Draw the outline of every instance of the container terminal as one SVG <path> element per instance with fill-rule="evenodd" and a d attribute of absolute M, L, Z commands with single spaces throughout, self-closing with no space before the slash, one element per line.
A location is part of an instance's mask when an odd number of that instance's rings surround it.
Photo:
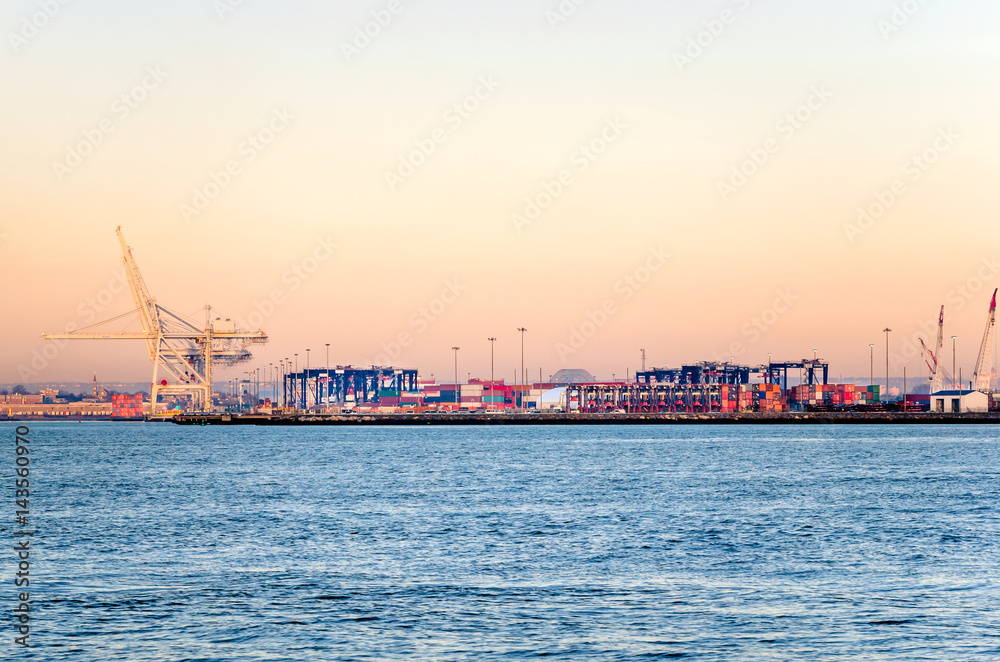
<path fill-rule="evenodd" d="M 371 366 L 304 367 L 287 360 L 245 373 L 249 378 L 215 383 L 218 370 L 251 362 L 251 346 L 269 342 L 266 331 L 239 329 L 231 319 L 213 318 L 208 306 L 203 327 L 157 303 L 148 290 L 120 226 L 116 230 L 136 310 L 66 334 L 42 336 L 48 339 L 131 340 L 145 342 L 153 369 L 149 400 L 144 402 L 141 394 L 120 394 L 111 403 L 110 418 L 125 419 L 231 422 L 348 422 L 353 420 L 470 421 L 473 415 L 489 420 L 538 421 L 537 414 L 546 414 L 549 421 L 620 420 L 625 417 L 637 420 L 806 420 L 888 420 L 923 415 L 944 421 L 967 414 L 978 420 L 993 420 L 1000 407 L 1000 398 L 993 392 L 996 290 L 992 298 L 977 363 L 968 389 L 943 362 L 944 309 L 942 305 L 933 351 L 921 340 L 928 369 L 929 394 L 908 393 L 904 383 L 902 397 L 891 400 L 873 380 L 867 385 L 829 383 L 829 363 L 817 357 L 752 366 L 723 362 L 700 362 L 675 368 L 644 368 L 625 380 L 598 381 L 582 370 L 561 371 L 547 381 L 529 382 L 525 373 L 513 384 L 497 379 L 444 383 L 421 378 L 417 369 Z M 83 407 L 55 409 L 33 396 L 0 396 L 0 417 L 84 417 Z M 133 331 L 108 330 L 109 323 L 133 316 Z M 89 409 L 92 417 L 104 416 L 108 409 Z"/>

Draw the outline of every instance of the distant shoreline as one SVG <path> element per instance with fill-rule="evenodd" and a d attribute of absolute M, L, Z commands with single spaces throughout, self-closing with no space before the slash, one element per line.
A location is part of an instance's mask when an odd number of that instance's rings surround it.
<path fill-rule="evenodd" d="M 863 413 L 855 412 L 830 413 L 824 412 L 804 412 L 800 413 L 753 413 L 725 414 L 721 413 L 613 414 L 539 414 L 515 413 L 493 414 L 478 413 L 458 414 L 436 413 L 408 414 L 342 414 L 328 415 L 304 414 L 279 416 L 206 414 L 185 414 L 161 421 L 184 425 L 287 425 L 378 426 L 561 425 L 693 425 L 716 424 L 839 424 L 843 425 L 858 424 L 1000 424 L 1000 413 L 910 413 L 888 412 Z"/>
<path fill-rule="evenodd" d="M 799 424 L 804 425 L 914 424 L 955 425 L 1000 425 L 1000 412 L 948 413 L 856 412 L 809 412 L 747 413 L 586 414 L 534 414 L 508 413 L 500 414 L 470 413 L 457 414 L 439 413 L 407 414 L 305 414 L 277 416 L 224 414 L 183 414 L 167 418 L 145 419 L 149 422 L 188 425 L 331 426 L 439 426 L 626 425 L 775 425 Z M 80 422 L 84 421 L 126 423 L 144 422 L 138 418 L 21 416 L 0 418 L 0 422 Z"/>

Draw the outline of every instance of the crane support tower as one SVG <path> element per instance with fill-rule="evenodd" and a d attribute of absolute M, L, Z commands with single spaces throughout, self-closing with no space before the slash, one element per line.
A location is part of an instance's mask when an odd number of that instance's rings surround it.
<path fill-rule="evenodd" d="M 922 338 L 919 339 L 924 353 L 930 356 L 930 362 L 925 357 L 925 361 L 930 371 L 930 392 L 933 393 L 944 390 L 945 375 L 946 371 L 939 361 L 943 346 L 944 305 L 942 305 L 940 311 L 938 325 L 936 345 L 934 352 L 927 348 Z"/>
<path fill-rule="evenodd" d="M 120 225 L 115 229 L 123 252 L 123 260 L 136 309 L 123 315 L 66 334 L 56 335 L 41 334 L 47 339 L 144 340 L 154 369 L 151 386 L 151 412 L 156 415 L 160 396 L 175 396 L 190 397 L 191 408 L 196 411 L 212 411 L 212 372 L 218 366 L 230 366 L 246 362 L 253 357 L 248 348 L 252 344 L 262 344 L 268 341 L 267 333 L 260 330 L 249 332 L 237 329 L 233 321 L 211 318 L 211 306 L 206 306 L 206 326 L 201 329 L 184 317 L 158 304 L 148 291 L 131 250 L 125 239 Z M 101 332 L 97 327 L 137 314 L 139 330 L 130 332 Z"/>
<path fill-rule="evenodd" d="M 991 391 L 991 385 L 993 370 L 993 348 L 997 290 L 995 289 L 992 298 L 981 346 L 973 376 L 973 383 L 976 390 L 988 393 Z"/>

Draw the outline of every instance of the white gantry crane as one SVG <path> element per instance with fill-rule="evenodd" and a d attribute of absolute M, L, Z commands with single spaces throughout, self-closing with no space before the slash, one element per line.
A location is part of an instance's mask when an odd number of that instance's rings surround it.
<path fill-rule="evenodd" d="M 988 393 L 990 392 L 993 373 L 994 349 L 994 332 L 997 290 L 995 289 L 990 305 L 986 326 L 973 376 L 973 385 L 976 390 Z"/>
<path fill-rule="evenodd" d="M 939 316 L 936 345 L 934 352 L 927 348 L 922 338 L 920 340 L 924 353 L 930 356 L 930 360 L 924 359 L 930 370 L 930 392 L 933 393 L 944 390 L 944 383 L 946 371 L 939 361 L 941 355 L 943 344 L 943 335 L 944 307 L 942 304 Z"/>
<path fill-rule="evenodd" d="M 182 316 L 156 303 L 146 287 L 131 250 L 127 244 L 120 225 L 115 229 L 123 251 L 123 261 L 137 310 L 63 335 L 42 335 L 48 339 L 125 339 L 145 341 L 153 368 L 151 395 L 152 414 L 156 414 L 159 396 L 190 396 L 192 408 L 197 411 L 212 411 L 212 370 L 219 365 L 229 366 L 245 362 L 252 358 L 248 345 L 267 343 L 268 337 L 264 331 L 245 332 L 237 329 L 231 320 L 212 319 L 209 306 L 205 329 L 200 329 Z M 140 330 L 129 332 L 99 332 L 95 328 L 137 314 Z"/>

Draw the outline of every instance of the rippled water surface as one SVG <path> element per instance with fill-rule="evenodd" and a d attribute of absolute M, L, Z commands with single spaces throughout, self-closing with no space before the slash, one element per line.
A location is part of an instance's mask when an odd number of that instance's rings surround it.
<path fill-rule="evenodd" d="M 569 659 L 810 660 L 999 660 L 1000 654 L 1000 447 L 997 428 L 924 426 L 353 428 L 178 427 L 173 425 L 36 423 L 32 427 L 32 516 L 38 528 L 32 559 L 32 649 L 16 651 L 8 616 L 0 650 L 30 659 L 129 660 L 300 660 L 565 658 Z M 14 556 L 4 544 L 0 605 L 6 615 L 14 605 Z M 0 463 L 8 505 L 0 533 L 11 540 L 13 454 Z M 0 423 L 0 429 L 13 447 L 14 425 Z"/>

